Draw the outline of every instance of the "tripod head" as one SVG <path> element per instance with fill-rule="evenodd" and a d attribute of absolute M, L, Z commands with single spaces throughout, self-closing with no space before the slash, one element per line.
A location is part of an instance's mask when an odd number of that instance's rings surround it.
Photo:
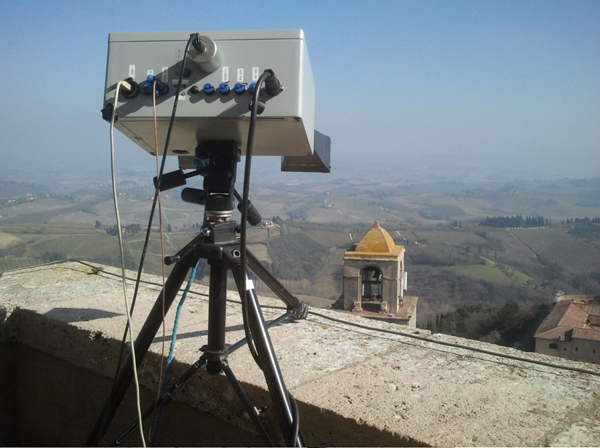
<path fill-rule="evenodd" d="M 231 216 L 234 206 L 233 197 L 239 202 L 237 208 L 241 213 L 242 198 L 234 186 L 236 178 L 236 168 L 240 152 L 232 141 L 216 141 L 197 148 L 196 152 L 200 167 L 196 170 L 185 174 L 181 169 L 163 174 L 159 185 L 157 177 L 154 178 L 154 185 L 162 191 L 186 185 L 186 179 L 199 175 L 204 176 L 204 189 L 188 188 L 183 189 L 181 193 L 181 199 L 186 202 L 205 206 L 205 211 L 210 221 L 217 222 L 225 221 Z M 250 200 L 248 202 L 248 209 L 247 222 L 251 225 L 257 225 L 263 219 Z"/>
<path fill-rule="evenodd" d="M 234 208 L 236 171 L 241 152 L 235 142 L 230 140 L 205 142 L 196 147 L 196 159 L 204 162 L 203 167 L 199 169 L 199 174 L 204 176 L 204 200 L 205 212 L 210 221 L 217 222 L 226 221 L 232 214 Z"/>

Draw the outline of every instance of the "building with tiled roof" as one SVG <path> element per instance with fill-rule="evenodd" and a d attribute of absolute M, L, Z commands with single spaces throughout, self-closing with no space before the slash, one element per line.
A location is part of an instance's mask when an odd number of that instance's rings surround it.
<path fill-rule="evenodd" d="M 344 255 L 344 309 L 355 312 L 367 317 L 390 321 L 414 327 L 416 326 L 416 310 L 418 297 L 404 295 L 407 287 L 407 275 L 404 269 L 404 246 L 396 244 L 388 232 L 375 221 L 372 228 L 364 235 L 360 242 L 352 246 Z"/>
<path fill-rule="evenodd" d="M 582 295 L 558 295 L 558 300 L 551 312 L 539 327 L 534 336 L 536 340 L 536 352 L 574 360 L 600 364 L 600 296 Z"/>

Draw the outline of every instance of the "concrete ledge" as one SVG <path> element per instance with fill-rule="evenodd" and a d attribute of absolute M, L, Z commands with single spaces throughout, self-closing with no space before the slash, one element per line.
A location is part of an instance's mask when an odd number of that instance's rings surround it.
<path fill-rule="evenodd" d="M 300 405 L 303 438 L 309 446 L 459 445 L 464 446 L 600 446 L 600 366 L 573 362 L 472 341 L 420 332 L 427 340 L 417 340 L 401 334 L 403 327 L 331 310 L 314 310 L 307 320 L 277 325 L 270 333 L 287 386 Z M 4 273 L 0 279 L 0 339 L 6 348 L 0 354 L 20 366 L 13 347 L 26 347 L 39 357 L 50 357 L 74 367 L 72 375 L 86 375 L 110 383 L 108 377 L 112 376 L 125 323 L 122 289 L 117 269 L 104 266 L 104 271 L 94 275 L 90 266 L 72 262 Z M 260 443 L 236 396 L 222 376 L 213 377 L 203 371 L 178 391 L 173 400 L 249 433 L 249 445 Z M 206 341 L 208 301 L 206 287 L 194 286 L 182 312 L 172 379 L 178 376 L 200 357 L 199 349 Z M 245 347 L 229 356 L 231 367 L 257 407 L 271 406 L 264 379 Z M 141 381 L 151 392 L 157 389 L 163 333 L 159 332 L 141 369 Z M 161 287 L 143 283 L 134 315 L 134 331 L 140 328 Z M 234 293 L 227 304 L 227 344 L 243 338 L 241 311 Z M 106 396 L 98 393 L 98 386 L 90 382 L 90 412 L 66 415 L 88 429 Z M 260 298 L 267 321 L 282 313 L 266 306 L 282 304 L 275 299 Z M 167 354 L 175 309 L 166 316 Z M 264 413 L 270 428 L 276 433 L 272 411 Z M 225 439 L 203 439 L 202 444 L 217 445 Z M 80 445 L 81 440 L 61 440 L 60 445 Z M 532 364 L 526 360 L 552 363 L 563 368 Z M 116 420 L 112 425 L 125 428 L 131 421 Z M 465 348 L 442 346 L 439 342 L 459 344 Z M 476 353 L 468 348 L 484 349 L 494 354 Z M 172 445 L 183 444 L 176 438 L 163 441 Z M 145 281 L 161 283 L 156 277 L 144 276 Z M 507 359 L 505 355 L 521 357 L 523 361 Z M 130 298 L 134 282 L 129 283 Z M 211 430 L 217 425 L 206 423 Z"/>

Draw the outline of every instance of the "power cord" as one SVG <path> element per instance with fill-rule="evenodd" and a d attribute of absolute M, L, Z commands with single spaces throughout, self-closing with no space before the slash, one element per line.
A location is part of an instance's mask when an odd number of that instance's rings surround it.
<path fill-rule="evenodd" d="M 257 365 L 262 369 L 262 363 L 253 342 L 251 331 L 248 324 L 247 285 L 248 281 L 247 274 L 247 222 L 249 203 L 249 189 L 254 137 L 259 105 L 259 93 L 263 83 L 270 77 L 272 72 L 266 71 L 258 78 L 251 105 L 251 113 L 246 150 L 246 156 L 243 186 L 241 216 L 240 245 L 241 297 L 244 328 L 246 338 L 248 342 L 248 347 Z"/>
<path fill-rule="evenodd" d="M 167 154 L 172 130 L 182 84 L 182 80 L 190 45 L 195 39 L 199 39 L 199 35 L 195 33 L 191 34 L 185 48 L 177 87 L 171 117 L 168 128 L 165 145 L 159 175 L 157 179 L 155 193 L 151 208 L 148 224 L 139 267 L 132 301 L 130 311 L 127 313 L 132 316 L 137 298 L 146 254 L 151 232 L 151 227 L 160 189 Z M 125 349 L 125 345 L 128 332 L 131 333 L 130 326 L 130 320 L 128 320 L 125 328 L 115 375 L 111 392 L 110 397 L 112 397 L 116 388 L 116 380 L 122 365 Z M 100 425 L 97 430 L 96 439 L 99 440 L 104 434 L 109 419 L 107 406 L 102 410 Z M 118 98 L 118 94 L 111 112 L 111 150 L 112 152 L 113 132 L 113 128 L 116 115 L 116 109 Z M 103 116 L 105 116 L 105 110 L 111 110 L 108 108 L 103 109 Z M 134 373 L 137 374 L 134 361 Z M 142 428 L 141 421 L 140 428 Z"/>
<path fill-rule="evenodd" d="M 248 346 L 258 366 L 262 369 L 261 361 L 254 345 L 248 321 L 247 288 L 248 281 L 247 276 L 247 221 L 249 205 L 249 189 L 251 170 L 251 163 L 257 116 L 264 109 L 264 105 L 259 100 L 259 95 L 263 83 L 265 83 L 267 93 L 272 96 L 278 95 L 283 89 L 272 70 L 265 70 L 256 83 L 256 87 L 251 105 L 251 113 L 247 143 L 246 148 L 246 155 L 242 198 L 241 217 L 240 246 L 241 285 L 242 295 L 241 294 L 244 329 L 246 336 Z M 290 439 L 296 447 L 300 440 L 299 432 L 300 418 L 298 407 L 296 402 L 290 392 L 286 390 L 287 396 L 289 402 L 292 419 Z"/>
<path fill-rule="evenodd" d="M 192 33 L 185 48 L 177 86 L 171 117 L 169 123 L 166 137 L 165 146 L 157 179 L 155 193 L 152 204 L 145 238 L 140 261 L 131 309 L 132 315 L 134 309 L 137 297 L 146 254 L 151 232 L 151 228 L 160 190 L 167 155 L 174 121 L 178 104 L 178 101 L 182 86 L 183 75 L 188 55 L 190 45 L 194 40 L 199 38 L 198 33 Z M 117 373 L 119 371 L 123 355 L 124 337 L 121 352 L 117 366 Z M 127 327 L 124 332 L 127 333 Z"/>
<path fill-rule="evenodd" d="M 165 313 L 165 298 L 163 293 L 162 298 L 162 337 L 160 370 L 159 381 L 155 403 L 155 407 L 157 406 L 163 389 L 164 359 L 166 335 Z M 162 205 L 160 191 L 158 191 L 159 230 L 161 254 L 162 282 L 162 289 L 165 290 L 165 265 L 164 261 L 165 257 L 163 230 L 163 218 Z M 157 122 L 156 95 L 152 95 L 153 101 L 153 118 L 155 145 L 155 155 L 157 178 L 158 179 L 160 175 L 159 166 L 159 156 L 158 129 Z M 154 424 L 149 430 L 149 437 L 151 446 L 154 446 L 154 442 L 156 434 L 156 430 Z M 152 85 L 152 91 L 156 91 L 157 81 L 155 78 Z"/>
<path fill-rule="evenodd" d="M 110 127 L 110 144 L 111 166 L 111 174 L 113 197 L 117 226 L 117 233 L 119 245 L 119 250 L 121 262 L 121 266 L 123 293 L 125 308 L 127 319 L 127 326 L 129 330 L 129 337 L 131 348 L 132 360 L 134 377 L 136 388 L 136 402 L 138 415 L 138 419 L 140 427 L 140 434 L 143 446 L 146 447 L 146 443 L 143 432 L 140 392 L 134 341 L 131 320 L 131 315 L 127 297 L 124 252 L 121 227 L 121 223 L 118 205 L 116 183 L 114 156 L 114 125 L 119 94 L 123 81 L 117 84 L 115 95 L 115 106 L 112 112 Z"/>

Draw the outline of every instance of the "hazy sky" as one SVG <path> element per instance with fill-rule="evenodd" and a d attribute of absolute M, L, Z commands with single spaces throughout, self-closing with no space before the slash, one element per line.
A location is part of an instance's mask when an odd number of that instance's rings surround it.
<path fill-rule="evenodd" d="M 70 168 L 108 166 L 108 125 L 101 118 L 108 34 L 112 32 L 233 30 L 238 29 L 304 29 L 315 79 L 317 129 L 332 137 L 332 166 L 380 160 L 387 165 L 397 162 L 401 166 L 434 164 L 511 167 L 529 169 L 540 167 L 561 177 L 600 176 L 600 1 L 326 1 L 162 1 L 7 1 L 0 2 L 0 50 L 3 86 L 0 90 L 0 172 L 28 166 L 33 174 L 59 162 Z M 124 164 L 152 164 L 150 156 L 122 137 L 118 141 Z"/>

